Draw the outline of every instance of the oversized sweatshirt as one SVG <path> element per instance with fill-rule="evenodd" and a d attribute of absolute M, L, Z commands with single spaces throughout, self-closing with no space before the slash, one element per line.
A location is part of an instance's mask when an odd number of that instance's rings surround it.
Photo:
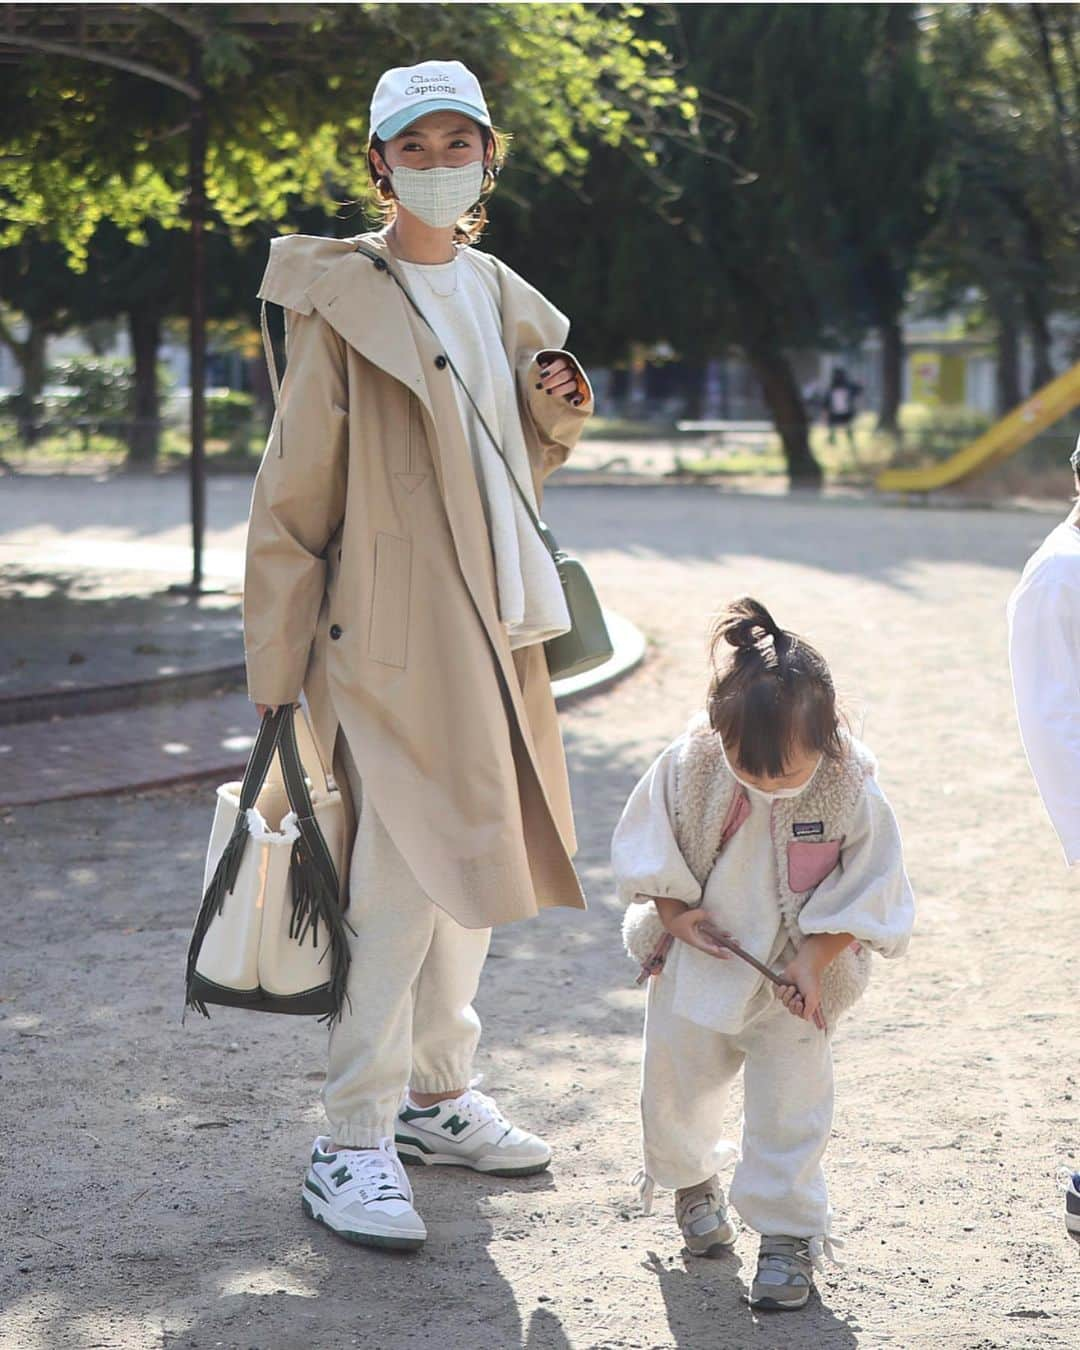
<path fill-rule="evenodd" d="M 859 787 L 848 806 L 831 819 L 823 806 L 831 794 L 826 779 L 838 771 L 822 760 L 812 778 L 799 789 L 767 794 L 740 781 L 724 755 L 720 738 L 697 725 L 667 748 L 635 787 L 615 832 L 611 854 L 619 898 L 626 905 L 661 895 L 706 908 L 715 927 L 728 932 L 747 952 L 775 968 L 791 959 L 800 936 L 828 932 L 849 932 L 860 946 L 888 957 L 900 956 L 907 947 L 914 919 L 914 901 L 904 865 L 899 831 L 891 807 L 871 773 L 858 774 Z M 735 1034 L 767 991 L 763 976 L 736 957 L 723 961 L 676 941 L 661 977 L 674 981 L 673 1013 L 709 1029 Z M 714 842 L 715 859 L 702 885 L 700 865 L 694 870 L 683 849 L 704 827 L 679 779 L 703 752 L 748 804 L 724 847 Z M 790 839 L 779 840 L 779 820 L 791 816 Z M 785 894 L 794 912 L 787 923 L 782 904 Z M 709 845 L 703 839 L 695 851 L 709 855 Z M 780 878 L 780 856 L 784 856 L 785 878 Z"/>
<path fill-rule="evenodd" d="M 1008 604 L 1009 650 L 1015 701 L 1022 740 L 1037 787 L 1070 867 L 1080 862 L 1080 530 L 1065 521 L 1055 528 L 1028 562 Z"/>

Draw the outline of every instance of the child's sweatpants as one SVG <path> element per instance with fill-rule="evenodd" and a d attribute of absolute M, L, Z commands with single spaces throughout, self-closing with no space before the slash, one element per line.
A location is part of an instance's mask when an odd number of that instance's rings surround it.
<path fill-rule="evenodd" d="M 349 936 L 352 957 L 348 983 L 349 1006 L 330 1032 L 328 1072 L 321 1099 L 334 1143 L 369 1148 L 394 1135 L 396 1115 L 407 1086 L 427 1094 L 468 1087 L 481 1024 L 471 1005 L 488 950 L 491 929 L 465 929 L 424 894 L 369 802 L 364 801 L 359 771 L 342 738 L 339 751 L 359 821 L 350 866 L 350 902 L 347 917 L 356 934 Z"/>
<path fill-rule="evenodd" d="M 798 1019 L 765 989 L 751 1001 L 743 1028 L 734 1036 L 711 1030 L 672 1013 L 673 980 L 663 974 L 650 980 L 645 1029 L 642 1083 L 644 1172 L 658 1185 L 673 1189 L 688 1188 L 712 1176 L 733 1154 L 721 1133 L 729 1085 L 742 1067 L 744 1071 L 744 1116 L 741 1152 L 728 1193 L 732 1204 L 749 1227 L 764 1235 L 826 1236 L 830 1227 L 827 1189 L 821 1163 L 829 1139 L 833 1108 L 832 1060 L 828 1037 L 811 1023 Z"/>

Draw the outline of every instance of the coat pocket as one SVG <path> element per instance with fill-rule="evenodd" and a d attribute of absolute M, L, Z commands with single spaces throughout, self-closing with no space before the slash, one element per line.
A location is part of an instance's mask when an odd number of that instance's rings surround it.
<path fill-rule="evenodd" d="M 787 842 L 788 880 L 791 891 L 801 893 L 814 889 L 832 872 L 839 862 L 841 844 L 840 840 L 813 842 L 803 840 Z"/>
<path fill-rule="evenodd" d="M 368 649 L 369 656 L 375 661 L 402 669 L 406 667 L 410 600 L 412 547 L 410 541 L 385 533 L 377 533 L 375 537 L 375 562 Z"/>

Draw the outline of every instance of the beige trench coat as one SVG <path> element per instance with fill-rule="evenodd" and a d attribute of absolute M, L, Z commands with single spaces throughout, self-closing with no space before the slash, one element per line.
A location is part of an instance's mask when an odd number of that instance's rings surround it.
<path fill-rule="evenodd" d="M 275 239 L 259 296 L 287 309 L 287 366 L 277 415 L 254 487 L 247 546 L 244 621 L 249 696 L 272 706 L 306 695 L 319 745 L 331 753 L 341 729 L 360 769 L 365 793 L 425 892 L 465 927 L 485 927 L 534 915 L 539 907 L 585 904 L 571 860 L 576 847 L 565 761 L 542 645 L 512 651 L 499 616 L 488 531 L 455 390 L 437 339 L 413 313 L 387 270 L 395 261 L 377 234 L 344 241 L 297 235 Z M 517 275 L 489 255 L 474 253 L 499 297 L 505 345 L 518 381 L 519 403 L 538 495 L 544 477 L 565 460 L 592 408 L 591 394 L 580 408 L 536 388 L 538 355 L 560 349 L 570 327 L 565 317 Z M 360 241 L 379 261 L 356 252 Z"/>

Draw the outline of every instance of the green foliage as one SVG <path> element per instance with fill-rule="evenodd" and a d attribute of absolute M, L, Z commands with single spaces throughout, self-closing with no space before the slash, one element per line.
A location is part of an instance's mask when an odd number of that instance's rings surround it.
<path fill-rule="evenodd" d="M 1080 296 L 1080 98 L 1080 11 L 1068 4 L 994 5 L 964 4 L 929 6 L 924 17 L 924 57 L 933 75 L 936 112 L 945 129 L 934 171 L 936 225 L 922 259 L 922 296 L 926 309 L 942 313 L 977 290 L 989 315 L 1005 328 L 1027 323 L 1037 343 L 1045 345 L 1047 316 L 1054 308 L 1075 307 Z M 1036 384 L 1050 373 L 1045 369 L 1036 373 Z"/>
<path fill-rule="evenodd" d="M 250 24 L 241 6 L 170 6 L 181 22 L 201 30 L 209 137 L 206 196 L 219 227 L 236 231 L 260 221 L 288 225 L 296 203 L 332 205 L 367 193 L 365 146 L 369 97 L 381 70 L 438 51 L 462 51 L 480 76 L 499 122 L 517 134 L 517 154 L 528 173 L 581 178 L 588 164 L 590 143 L 622 146 L 645 162 L 655 161 L 657 137 L 692 134 L 695 93 L 677 78 L 673 62 L 660 42 L 637 35 L 638 10 L 628 5 L 494 3 L 485 5 L 331 4 L 273 7 Z M 0 158 L 0 248 L 14 244 L 30 230 L 59 241 L 75 269 L 86 267 L 90 242 L 102 221 L 112 221 L 130 241 L 141 242 L 148 219 L 169 230 L 183 223 L 186 195 L 188 98 L 134 74 L 77 61 L 31 55 L 14 66 L 0 93 L 6 155 Z M 156 7 L 130 6 L 140 53 L 146 64 L 185 78 L 189 72 L 188 36 Z M 22 32 L 53 31 L 45 15 L 20 19 Z"/>
<path fill-rule="evenodd" d="M 132 363 L 126 359 L 85 356 L 72 358 L 53 367 L 50 373 L 52 381 L 62 385 L 61 406 L 70 417 L 98 422 L 120 420 L 128 414 L 132 390 Z"/>
<path fill-rule="evenodd" d="M 254 418 L 254 400 L 251 394 L 240 391 L 230 390 L 208 394 L 206 400 L 206 433 L 209 440 L 227 440 L 231 452 L 245 453 L 252 437 Z"/>
<path fill-rule="evenodd" d="M 73 358 L 54 367 L 50 373 L 52 381 L 61 385 L 61 392 L 45 401 L 45 415 L 50 422 L 78 427 L 85 448 L 89 445 L 92 434 L 103 430 L 117 433 L 129 418 L 134 384 L 132 362 L 122 359 L 91 356 Z"/>

